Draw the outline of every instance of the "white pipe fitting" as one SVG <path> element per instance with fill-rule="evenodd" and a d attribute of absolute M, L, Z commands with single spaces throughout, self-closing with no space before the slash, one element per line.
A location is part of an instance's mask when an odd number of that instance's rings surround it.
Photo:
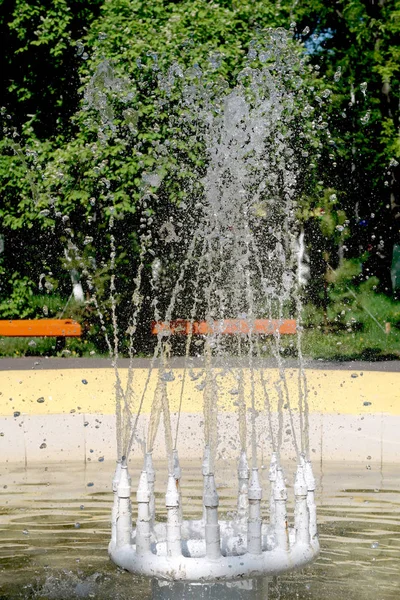
<path fill-rule="evenodd" d="M 177 449 L 173 449 L 173 475 L 175 479 L 179 497 L 179 519 L 181 523 L 183 519 L 182 506 L 182 501 L 180 484 L 181 474 L 181 470 L 178 453 Z"/>
<path fill-rule="evenodd" d="M 248 553 L 258 555 L 262 553 L 262 531 L 261 506 L 262 490 L 259 481 L 258 472 L 258 468 L 253 468 L 252 471 L 249 489 L 248 488 L 249 509 L 247 549 Z"/>
<path fill-rule="evenodd" d="M 111 538 L 114 543 L 116 542 L 116 527 L 118 515 L 118 503 L 119 505 L 117 490 L 118 492 L 118 485 L 120 481 L 121 469 L 121 461 L 120 459 L 116 461 L 116 467 L 112 483 L 113 499 L 113 504 L 111 516 Z"/>
<path fill-rule="evenodd" d="M 181 555 L 181 524 L 179 512 L 179 493 L 177 487 L 177 481 L 171 473 L 168 478 L 168 483 L 166 497 L 167 520 L 166 533 L 167 555 L 172 557 Z"/>
<path fill-rule="evenodd" d="M 203 483 L 203 499 L 204 499 L 206 492 L 207 481 L 207 477 L 210 472 L 210 448 L 206 445 L 204 448 L 202 467 Z M 203 501 L 203 519 L 206 523 L 206 509 Z"/>
<path fill-rule="evenodd" d="M 138 555 L 133 547 L 114 548 L 110 545 L 110 553 L 114 562 L 122 568 L 136 574 L 172 581 L 212 582 L 218 580 L 225 581 L 263 576 L 275 576 L 304 566 L 316 557 L 317 553 L 311 546 L 296 545 L 286 552 L 278 548 L 255 555 L 224 556 L 211 560 L 207 557 L 194 557 L 190 556 L 170 557 L 149 552 L 142 556 Z"/>
<path fill-rule="evenodd" d="M 219 498 L 217 493 L 213 474 L 209 474 L 205 476 L 205 492 L 203 500 L 206 513 L 205 531 L 206 553 L 207 558 L 212 560 L 217 559 L 221 556 L 220 537 L 220 527 L 218 521 L 218 512 Z"/>
<path fill-rule="evenodd" d="M 146 471 L 142 471 L 140 476 L 137 494 L 138 513 L 136 531 L 136 551 L 139 556 L 141 556 L 150 551 L 151 535 L 150 497 L 150 493 L 148 483 Z"/>
<path fill-rule="evenodd" d="M 274 497 L 276 477 L 277 473 L 278 461 L 277 453 L 273 452 L 271 456 L 271 460 L 269 470 L 270 492 L 270 522 L 272 526 L 275 522 L 275 495 Z"/>
<path fill-rule="evenodd" d="M 130 483 L 127 466 L 125 461 L 122 462 L 119 481 L 117 489 L 118 503 L 118 510 L 116 522 L 116 543 L 117 547 L 121 547 L 125 545 L 131 544 L 132 528 L 132 516 L 130 495 L 131 491 Z"/>
<path fill-rule="evenodd" d="M 286 507 L 287 499 L 287 492 L 282 469 L 278 468 L 277 470 L 274 493 L 275 507 L 275 533 L 277 545 L 280 549 L 286 552 L 289 546 L 287 511 Z"/>
<path fill-rule="evenodd" d="M 150 497 L 149 502 L 149 507 L 151 523 L 152 527 L 154 525 L 155 517 L 155 498 L 154 494 L 155 482 L 155 472 L 153 464 L 152 453 L 150 452 L 145 453 L 144 470 L 146 471 Z"/>
<path fill-rule="evenodd" d="M 308 490 L 304 476 L 304 470 L 302 465 L 298 465 L 296 473 L 294 486 L 295 502 L 295 509 L 294 516 L 295 520 L 296 544 L 310 544 L 309 518 L 309 513 L 307 501 Z"/>
<path fill-rule="evenodd" d="M 316 482 L 313 473 L 311 462 L 308 460 L 303 459 L 304 474 L 307 487 L 307 502 L 309 514 L 310 523 L 309 527 L 311 542 L 311 544 L 318 545 L 317 515 L 316 509 L 315 496 Z"/>
<path fill-rule="evenodd" d="M 242 451 L 239 459 L 238 468 L 238 495 L 237 510 L 238 520 L 244 522 L 248 517 L 249 503 L 248 496 L 248 492 L 250 472 L 246 455 L 246 451 Z"/>

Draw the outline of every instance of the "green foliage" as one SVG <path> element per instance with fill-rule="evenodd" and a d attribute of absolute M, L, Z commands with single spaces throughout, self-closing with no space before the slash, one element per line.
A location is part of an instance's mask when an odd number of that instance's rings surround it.
<path fill-rule="evenodd" d="M 34 283 L 27 277 L 20 278 L 15 272 L 8 282 L 12 287 L 12 291 L 9 297 L 0 302 L 0 315 L 4 318 L 26 318 L 32 316 L 33 310 L 31 302 L 34 292 Z"/>
<path fill-rule="evenodd" d="M 399 135 L 399 0 L 377 2 L 358 0 L 283 2 L 218 0 L 214 2 L 195 0 L 141 2 L 137 0 L 69 0 L 3 0 L 0 18 L 0 33 L 5 44 L 0 64 L 4 78 L 4 138 L 0 143 L 0 232 L 5 236 L 5 252 L 1 260 L 1 315 L 38 315 L 34 300 L 43 274 L 66 302 L 71 290 L 69 269 L 83 266 L 94 278 L 101 294 L 108 295 L 110 280 L 108 271 L 111 216 L 116 243 L 117 270 L 120 275 L 119 301 L 126 300 L 131 279 L 138 261 L 140 222 L 138 207 L 143 190 L 142 174 L 157 169 L 164 182 L 158 203 L 151 207 L 155 219 L 164 219 L 166 199 L 181 203 L 185 198 L 188 173 L 202 173 L 201 153 L 195 142 L 188 144 L 171 118 L 178 105 L 179 87 L 162 106 L 157 88 L 168 67 L 176 60 L 195 77 L 198 63 L 213 86 L 222 85 L 222 79 L 232 83 L 245 61 L 250 43 L 264 27 L 287 27 L 296 20 L 295 38 L 304 44 L 315 69 L 307 75 L 313 108 L 308 145 L 299 161 L 307 175 L 298 177 L 302 195 L 299 212 L 304 223 L 311 261 L 310 299 L 321 306 L 327 293 L 331 321 L 339 311 L 337 293 L 345 297 L 347 284 L 365 301 L 363 288 L 354 287 L 350 275 L 342 275 L 350 264 L 344 257 L 356 259 L 382 242 L 389 266 L 391 247 L 399 234 L 397 224 L 400 148 Z M 160 165 L 160 147 L 166 138 L 175 143 Z M 88 312 L 89 331 L 96 333 L 95 314 Z M 327 263 L 333 267 L 338 278 L 332 283 Z M 382 302 L 380 308 L 391 322 L 389 307 Z M 314 168 L 308 168 L 315 154 L 320 154 Z M 355 321 L 367 327 L 358 312 Z M 177 171 L 184 155 L 185 168 Z M 85 101 L 79 98 L 86 88 Z"/>
<path fill-rule="evenodd" d="M 77 74 L 78 59 L 75 55 L 75 41 L 82 36 L 86 28 L 98 13 L 101 0 L 88 1 L 80 0 L 3 0 L 0 13 L 0 33 L 3 44 L 0 60 L 0 66 L 4 83 L 2 102 L 19 126 L 28 121 L 34 125 L 36 134 L 45 137 L 53 137 L 56 132 L 65 134 L 71 115 L 76 109 L 78 99 L 77 92 L 78 79 Z"/>

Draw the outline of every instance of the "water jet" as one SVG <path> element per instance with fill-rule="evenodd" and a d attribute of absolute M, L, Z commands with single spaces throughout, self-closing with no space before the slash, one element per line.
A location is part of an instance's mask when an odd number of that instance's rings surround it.
<path fill-rule="evenodd" d="M 142 172 L 140 263 L 134 279 L 129 354 L 134 359 L 133 340 L 146 300 L 151 300 L 155 348 L 145 388 L 138 398 L 132 368 L 124 390 L 118 371 L 118 334 L 115 261 L 116 243 L 112 228 L 118 212 L 110 208 L 111 272 L 111 317 L 115 340 L 108 340 L 116 375 L 117 436 L 118 458 L 113 484 L 112 537 L 108 550 L 113 562 L 131 572 L 170 581 L 195 582 L 225 581 L 274 575 L 309 564 L 319 553 L 314 495 L 315 485 L 309 456 L 307 387 L 301 352 L 301 288 L 304 282 L 304 249 L 297 214 L 305 156 L 311 161 L 313 141 L 308 122 L 313 109 L 308 103 L 303 81 L 306 65 L 286 30 L 269 30 L 251 44 L 246 65 L 233 86 L 217 77 L 208 78 L 198 65 L 186 69 L 176 63 L 163 73 L 156 64 L 160 116 L 168 114 L 166 129 L 171 136 L 154 144 L 154 170 Z M 196 520 L 186 520 L 181 488 L 184 476 L 179 465 L 178 450 L 185 452 L 184 443 L 180 443 L 180 411 L 194 355 L 204 365 L 196 387 L 203 393 L 203 489 L 202 515 Z M 238 512 L 221 520 L 218 486 L 218 460 L 225 457 L 220 444 L 220 412 L 226 393 L 236 397 L 237 423 L 229 444 L 236 449 L 238 465 Z M 100 66 L 85 94 L 88 105 L 100 113 L 99 139 L 115 136 L 115 125 L 111 123 L 102 86 L 126 89 L 112 75 L 109 64 Z M 171 363 L 175 336 L 186 336 L 184 370 L 176 425 L 172 424 L 168 385 L 175 377 Z M 155 494 L 156 470 L 151 456 L 163 429 L 168 475 L 165 492 L 166 523 L 158 521 Z M 128 458 L 138 441 L 144 457 L 136 494 L 137 520 L 133 526 Z M 296 398 L 289 391 L 282 347 L 282 335 L 291 335 L 298 362 Z M 283 469 L 283 448 L 292 443 L 291 459 L 297 462 L 294 486 L 294 520 L 289 527 L 287 484 Z M 273 382 L 265 376 L 262 364 L 266 345 L 275 360 L 279 375 Z M 259 471 L 261 445 L 270 458 L 268 493 Z M 147 429 L 142 423 L 141 409 L 147 394 L 152 394 L 151 413 Z M 147 263 L 151 263 L 150 296 L 142 289 Z M 105 331 L 105 322 L 95 291 L 93 301 Z M 155 390 L 148 386 L 153 370 L 159 372 Z M 229 391 L 223 383 L 230 378 L 236 383 Z M 231 356 L 237 357 L 236 368 L 230 365 Z"/>

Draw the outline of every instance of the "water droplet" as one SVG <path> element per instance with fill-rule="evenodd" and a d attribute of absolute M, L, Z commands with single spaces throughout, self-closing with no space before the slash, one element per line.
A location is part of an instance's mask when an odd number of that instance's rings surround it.
<path fill-rule="evenodd" d="M 39 216 L 48 216 L 50 214 L 50 210 L 46 209 L 44 209 L 39 212 Z"/>
<path fill-rule="evenodd" d="M 44 441 L 40 446 L 40 447 L 38 448 L 43 449 L 47 448 L 47 445 Z"/>
<path fill-rule="evenodd" d="M 39 403 L 43 403 L 45 402 L 45 398 L 43 397 L 41 397 L 37 399 L 38 404 Z"/>
<path fill-rule="evenodd" d="M 79 522 L 76 522 L 74 526 L 76 529 L 80 528 L 81 526 Z"/>
<path fill-rule="evenodd" d="M 23 535 L 29 535 L 29 531 L 26 529 L 25 529 L 22 531 Z"/>
<path fill-rule="evenodd" d="M 86 379 L 82 379 L 82 383 L 86 385 L 88 384 L 88 381 Z"/>
<path fill-rule="evenodd" d="M 364 82 L 360 84 L 360 89 L 364 96 L 366 96 L 367 84 L 367 82 Z"/>
<path fill-rule="evenodd" d="M 375 541 L 373 542 L 372 543 L 370 547 L 373 549 L 377 549 L 379 546 L 379 542 Z"/>
<path fill-rule="evenodd" d="M 369 111 L 367 111 L 363 117 L 362 116 L 360 120 L 363 124 L 367 124 L 369 121 L 371 112 Z"/>
<path fill-rule="evenodd" d="M 104 462 L 104 456 L 102 456 L 98 458 L 99 463 L 100 462 Z"/>
<path fill-rule="evenodd" d="M 175 380 L 175 377 L 172 371 L 168 371 L 168 372 L 163 373 L 161 377 L 161 380 L 166 382 L 170 382 Z"/>
<path fill-rule="evenodd" d="M 363 404 L 365 406 L 369 406 L 373 403 L 366 401 L 364 401 Z"/>
<path fill-rule="evenodd" d="M 89 482 L 87 485 L 87 487 L 93 487 L 94 485 L 94 483 L 93 482 Z"/>
<path fill-rule="evenodd" d="M 341 73 L 341 68 L 340 65 L 334 75 L 334 81 L 337 82 L 341 79 L 342 71 Z"/>
<path fill-rule="evenodd" d="M 21 411 L 16 411 L 13 413 L 14 417 L 19 417 L 21 413 L 19 412 Z"/>

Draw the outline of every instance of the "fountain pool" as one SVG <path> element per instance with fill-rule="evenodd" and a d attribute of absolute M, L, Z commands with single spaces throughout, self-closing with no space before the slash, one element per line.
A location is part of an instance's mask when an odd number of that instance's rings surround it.
<path fill-rule="evenodd" d="M 61 463 L 37 462 L 26 468 L 20 463 L 2 465 L 1 471 L 0 596 L 9 600 L 74 600 L 78 598 L 93 598 L 97 600 L 158 599 L 158 590 L 151 581 L 119 570 L 110 562 L 105 549 L 109 538 L 111 501 L 112 460 L 99 463 Z M 349 463 L 326 461 L 322 470 L 316 467 L 321 555 L 313 565 L 300 572 L 281 576 L 278 581 L 268 581 L 269 600 L 377 600 L 397 600 L 400 585 L 398 566 L 400 555 L 399 535 L 400 531 L 400 482 L 396 463 L 384 463 L 382 471 L 378 465 L 367 471 L 364 463 Z M 182 490 L 191 514 L 195 517 L 201 510 L 202 481 L 196 463 L 182 461 L 187 477 Z M 236 489 L 229 486 L 229 481 L 235 477 L 235 465 L 230 464 L 221 472 L 226 485 L 217 488 L 228 510 L 234 509 Z M 160 465 L 159 484 L 166 480 L 167 471 L 165 463 Z M 162 512 L 162 486 L 158 485 L 156 500 Z M 181 587 L 164 598 L 183 598 Z M 137 463 L 131 467 L 132 476 L 138 475 L 142 464 Z M 267 599 L 265 584 L 263 596 L 251 595 L 252 600 Z M 198 600 L 210 597 L 199 592 L 192 597 Z M 227 595 L 217 597 L 236 598 L 228 589 Z M 94 487 L 86 487 L 89 482 L 94 482 Z"/>

